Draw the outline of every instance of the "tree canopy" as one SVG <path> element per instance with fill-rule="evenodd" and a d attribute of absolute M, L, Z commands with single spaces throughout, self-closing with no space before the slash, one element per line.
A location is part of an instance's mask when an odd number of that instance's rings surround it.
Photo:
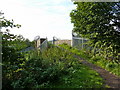
<path fill-rule="evenodd" d="M 103 49 L 104 53 L 105 51 L 107 56 L 109 54 L 113 56 L 118 56 L 118 54 L 120 51 L 120 3 L 114 2 L 116 3 L 104 2 L 74 2 L 75 5 L 76 3 L 76 9 L 71 11 L 70 15 L 71 17 L 71 21 L 74 25 L 74 27 L 73 31 L 77 33 L 79 35 L 83 37 L 89 38 L 92 43 L 93 46 L 99 48 Z M 102 53 L 102 50 L 101 51 Z"/>

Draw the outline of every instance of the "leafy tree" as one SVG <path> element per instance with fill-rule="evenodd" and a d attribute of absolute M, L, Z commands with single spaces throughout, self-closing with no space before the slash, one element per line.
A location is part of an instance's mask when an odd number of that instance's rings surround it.
<path fill-rule="evenodd" d="M 89 38 L 92 44 L 96 51 L 96 48 L 100 48 L 102 50 L 98 51 L 97 49 L 98 53 L 104 53 L 100 55 L 105 55 L 105 57 L 111 57 L 112 55 L 112 59 L 117 59 L 119 58 L 120 48 L 120 17 L 120 3 L 100 2 L 74 2 L 75 5 L 76 3 L 76 9 L 74 10 L 70 13 L 71 18 L 71 22 L 75 25 L 74 26 L 73 32 L 75 32 L 79 35 L 83 37 Z"/>
<path fill-rule="evenodd" d="M 2 38 L 2 45 L 1 43 L 2 49 L 2 57 L 3 71 L 2 69 L 3 73 L 2 72 L 3 76 L 2 74 L 3 78 L 3 88 L 8 88 L 12 87 L 10 85 L 14 77 L 12 77 L 13 74 L 16 69 L 17 69 L 16 66 L 24 62 L 24 57 L 19 51 L 24 48 L 27 47 L 25 40 L 23 37 L 23 36 L 20 35 L 18 36 L 10 33 L 10 29 L 9 31 L 7 28 L 5 32 L 0 31 Z M 16 27 L 18 28 L 22 25 L 17 24 L 16 23 L 15 25 L 13 20 L 9 20 L 5 19 L 5 17 L 0 16 L 0 27 L 3 28 L 12 27 L 10 28 Z"/>

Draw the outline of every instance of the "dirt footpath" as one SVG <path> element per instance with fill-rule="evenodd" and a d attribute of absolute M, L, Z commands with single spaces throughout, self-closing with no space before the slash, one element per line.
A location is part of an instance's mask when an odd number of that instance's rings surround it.
<path fill-rule="evenodd" d="M 82 63 L 87 66 L 98 72 L 103 79 L 105 80 L 104 84 L 110 86 L 110 88 L 116 88 L 120 90 L 120 77 L 117 76 L 112 74 L 108 71 L 107 71 L 104 69 L 100 67 L 98 67 L 98 66 L 87 61 L 80 58 L 79 58 L 81 62 Z"/>

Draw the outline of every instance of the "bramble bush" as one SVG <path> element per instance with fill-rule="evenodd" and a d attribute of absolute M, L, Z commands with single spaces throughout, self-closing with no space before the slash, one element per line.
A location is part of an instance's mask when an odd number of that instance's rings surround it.
<path fill-rule="evenodd" d="M 3 88 L 52 88 L 56 87 L 63 88 L 74 88 L 78 87 L 79 88 L 94 87 L 94 82 L 96 85 L 96 87 L 101 87 L 102 85 L 102 80 L 99 76 L 95 71 L 91 70 L 87 67 L 82 65 L 81 64 L 74 56 L 74 54 L 69 52 L 68 50 L 62 49 L 59 47 L 54 46 L 50 46 L 47 50 L 41 53 L 39 50 L 34 50 L 26 52 L 21 53 L 18 55 L 22 55 L 18 58 L 15 59 L 17 60 L 15 64 L 11 65 L 8 64 L 7 68 L 11 69 L 10 70 L 10 72 L 5 72 L 8 70 L 4 70 L 4 72 L 3 72 L 5 76 L 3 77 L 4 81 L 3 79 L 4 85 L 3 83 Z"/>
<path fill-rule="evenodd" d="M 20 54 L 23 55 L 23 59 L 22 57 L 17 58 L 16 56 L 17 63 L 10 65 L 9 64 L 7 65 L 9 66 L 3 65 L 7 67 L 7 70 L 4 71 L 8 71 L 8 67 L 10 70 L 10 72 L 3 72 L 4 75 L 5 73 L 6 79 L 3 77 L 4 80 L 2 81 L 6 83 L 2 85 L 4 86 L 2 87 L 6 87 L 7 84 L 8 88 L 10 87 L 13 88 L 24 88 L 40 87 L 44 87 L 48 84 L 52 82 L 53 83 L 59 80 L 60 76 L 62 76 L 62 74 L 67 74 L 68 72 L 67 70 L 74 65 L 75 58 L 73 58 L 73 56 L 66 51 L 62 51 L 61 49 L 56 47 L 51 47 L 53 48 L 50 48 L 44 52 L 42 53 L 36 50 L 35 51 L 31 51 L 22 53 Z"/>

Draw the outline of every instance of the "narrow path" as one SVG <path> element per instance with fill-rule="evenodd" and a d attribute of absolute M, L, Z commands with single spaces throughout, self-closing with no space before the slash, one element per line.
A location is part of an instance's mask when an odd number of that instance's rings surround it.
<path fill-rule="evenodd" d="M 101 77 L 106 81 L 104 82 L 106 86 L 107 85 L 111 87 L 109 88 L 116 88 L 120 89 L 120 77 L 117 76 L 112 74 L 108 71 L 106 71 L 106 70 L 102 68 L 97 66 L 97 65 L 91 63 L 77 56 L 77 58 L 79 58 L 81 62 L 82 63 L 87 66 L 88 66 L 99 73 Z"/>

